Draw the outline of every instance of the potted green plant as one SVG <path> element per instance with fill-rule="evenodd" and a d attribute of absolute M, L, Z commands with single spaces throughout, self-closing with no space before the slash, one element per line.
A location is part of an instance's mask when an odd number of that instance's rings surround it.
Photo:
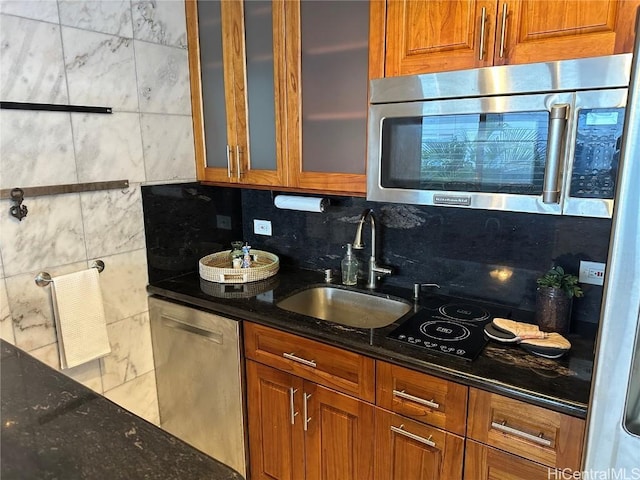
<path fill-rule="evenodd" d="M 566 273 L 562 267 L 558 266 L 554 266 L 543 275 L 537 279 L 536 306 L 536 320 L 540 329 L 546 332 L 568 333 L 569 329 L 570 320 L 573 297 L 582 297 L 583 293 L 582 289 L 578 284 L 578 278 L 575 274 Z"/>

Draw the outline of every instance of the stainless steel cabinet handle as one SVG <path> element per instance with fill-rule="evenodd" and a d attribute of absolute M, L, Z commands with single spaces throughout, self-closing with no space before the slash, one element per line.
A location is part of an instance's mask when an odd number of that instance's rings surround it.
<path fill-rule="evenodd" d="M 543 195 L 542 199 L 543 203 L 558 203 L 560 194 L 559 185 L 559 176 L 561 164 L 562 142 L 567 122 L 567 116 L 570 105 L 564 104 L 551 105 L 547 145 L 547 156 L 544 175 L 543 186 Z"/>
<path fill-rule="evenodd" d="M 542 433 L 538 436 L 530 434 L 506 425 L 506 421 L 499 423 L 494 421 L 491 423 L 491 427 L 497 430 L 525 439 L 544 446 L 551 447 L 551 440 L 544 438 Z"/>
<path fill-rule="evenodd" d="M 405 399 L 430 407 L 434 409 L 439 409 L 440 405 L 433 400 L 427 400 L 408 394 L 404 391 L 393 390 L 393 395 L 401 398 Z"/>
<path fill-rule="evenodd" d="M 163 326 L 179 330 L 202 337 L 207 340 L 217 344 L 223 345 L 223 335 L 219 333 L 208 331 L 186 323 L 175 318 L 162 314 L 162 322 Z"/>
<path fill-rule="evenodd" d="M 290 398 L 290 404 L 291 424 L 295 426 L 295 418 L 298 414 L 298 412 L 295 412 L 294 401 L 294 396 L 297 391 L 298 390 L 291 387 L 289 388 Z"/>
<path fill-rule="evenodd" d="M 231 146 L 229 145 L 226 146 L 227 164 L 228 178 L 232 178 L 231 161 L 231 157 L 230 159 L 231 153 Z"/>
<path fill-rule="evenodd" d="M 479 60 L 483 60 L 484 54 L 485 33 L 486 23 L 486 7 L 482 7 L 481 14 L 481 24 L 480 39 L 479 50 L 480 48 Z"/>
<path fill-rule="evenodd" d="M 303 426 L 304 431 L 308 431 L 308 425 L 311 419 L 308 415 L 308 407 L 307 402 L 309 398 L 311 398 L 312 394 L 308 394 L 304 393 L 303 396 L 304 401 L 303 405 L 304 425 Z"/>
<path fill-rule="evenodd" d="M 239 180 L 242 177 L 243 173 L 241 163 L 241 158 L 242 148 L 238 145 L 236 145 L 236 155 L 237 175 Z"/>
<path fill-rule="evenodd" d="M 311 367 L 316 368 L 317 366 L 316 362 L 312 360 L 307 360 L 303 358 L 297 356 L 293 353 L 285 353 L 287 352 L 283 353 L 283 357 L 291 360 Z"/>
<path fill-rule="evenodd" d="M 507 17 L 508 7 L 507 3 L 503 3 L 503 8 L 502 14 L 501 35 L 499 57 L 502 58 L 504 57 L 505 41 L 507 22 Z"/>
<path fill-rule="evenodd" d="M 429 438 L 425 438 L 409 432 L 403 429 L 404 425 L 402 424 L 398 427 L 392 426 L 390 427 L 391 431 L 404 436 L 412 439 L 416 441 L 427 445 L 431 447 L 436 447 L 436 443 L 431 440 L 432 436 L 429 436 Z"/>

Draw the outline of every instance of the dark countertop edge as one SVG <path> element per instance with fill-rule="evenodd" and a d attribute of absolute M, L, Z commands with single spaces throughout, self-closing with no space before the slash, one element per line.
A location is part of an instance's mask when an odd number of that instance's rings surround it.
<path fill-rule="evenodd" d="M 391 352 L 387 355 L 382 355 L 370 349 L 364 348 L 356 344 L 342 341 L 322 335 L 312 335 L 302 329 L 296 329 L 293 323 L 271 319 L 257 312 L 243 309 L 239 307 L 216 302 L 214 298 L 210 299 L 204 299 L 181 293 L 151 284 L 146 287 L 149 293 L 157 295 L 192 306 L 202 308 L 213 313 L 222 314 L 238 321 L 246 320 L 341 348 L 373 358 L 425 373 L 498 394 L 578 418 L 585 419 L 587 415 L 587 405 L 585 404 L 542 394 L 497 381 L 459 371 L 453 368 L 426 362 L 419 362 L 414 359 Z"/>

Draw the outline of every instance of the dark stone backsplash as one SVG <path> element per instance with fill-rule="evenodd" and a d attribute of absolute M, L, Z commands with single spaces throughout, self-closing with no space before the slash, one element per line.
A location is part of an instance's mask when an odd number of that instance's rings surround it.
<path fill-rule="evenodd" d="M 377 246 L 379 263 L 391 267 L 395 273 L 382 281 L 409 288 L 414 282 L 438 283 L 446 293 L 500 303 L 531 311 L 535 309 L 535 279 L 556 263 L 577 275 L 580 259 L 606 263 L 611 220 L 575 217 L 369 202 L 362 198 L 330 196 L 331 204 L 324 214 L 277 209 L 273 203 L 274 191 L 211 187 L 188 184 L 187 188 L 199 193 L 182 195 L 179 203 L 176 196 L 156 194 L 161 186 L 143 187 L 147 241 L 149 255 L 158 248 L 180 253 L 187 246 L 192 255 L 185 262 L 197 269 L 197 258 L 212 252 L 213 247 L 229 248 L 229 242 L 235 238 L 246 240 L 254 248 L 279 254 L 282 264 L 313 270 L 333 269 L 337 278 L 345 244 L 353 242 L 358 219 L 364 208 L 373 208 L 377 222 Z M 584 284 L 585 296 L 574 301 L 573 322 L 598 323 L 603 288 Z M 273 233 L 271 237 L 253 234 L 253 219 L 271 220 Z M 367 224 L 364 234 L 365 250 L 356 251 L 363 272 L 366 268 L 370 250 L 370 228 Z M 216 228 L 216 215 L 231 215 L 233 228 L 229 230 Z M 154 193 L 152 214 L 148 215 L 150 193 Z M 167 185 L 174 194 L 183 186 Z M 152 262 L 150 257 L 150 280 L 159 279 L 152 275 Z M 163 271 L 164 278 L 172 273 Z"/>

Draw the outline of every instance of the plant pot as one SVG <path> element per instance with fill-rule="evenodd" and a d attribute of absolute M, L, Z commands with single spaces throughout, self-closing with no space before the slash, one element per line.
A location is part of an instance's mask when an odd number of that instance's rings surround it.
<path fill-rule="evenodd" d="M 547 332 L 568 333 L 569 331 L 572 303 L 573 298 L 568 295 L 564 290 L 554 287 L 538 287 L 536 294 L 536 306 L 535 319 L 541 331 Z"/>

